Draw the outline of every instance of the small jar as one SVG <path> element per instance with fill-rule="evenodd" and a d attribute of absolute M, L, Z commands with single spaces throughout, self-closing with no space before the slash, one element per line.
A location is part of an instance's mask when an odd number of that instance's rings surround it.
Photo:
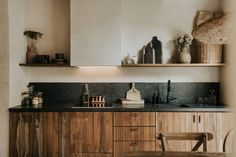
<path fill-rule="evenodd" d="M 37 97 L 38 95 L 38 102 L 40 105 L 43 104 L 43 95 L 42 97 L 43 93 L 42 92 L 38 92 Z"/>
<path fill-rule="evenodd" d="M 37 95 L 33 97 L 32 101 L 32 105 L 36 105 L 34 106 L 39 105 L 39 99 Z"/>

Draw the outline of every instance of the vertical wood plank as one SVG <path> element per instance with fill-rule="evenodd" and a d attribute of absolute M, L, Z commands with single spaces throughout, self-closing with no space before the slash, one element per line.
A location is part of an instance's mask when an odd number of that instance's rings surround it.
<path fill-rule="evenodd" d="M 82 126 L 81 128 L 80 123 L 79 119 L 80 121 L 79 115 L 80 117 L 80 113 L 71 113 L 68 115 L 64 115 L 69 117 L 67 118 L 71 119 L 70 120 L 69 130 L 66 130 L 65 134 L 68 134 L 66 133 L 70 132 L 69 137 L 70 135 L 70 141 L 69 139 L 68 144 L 70 148 L 68 152 L 70 155 L 75 156 L 76 152 L 77 154 L 77 149 L 80 148 L 81 144 L 80 142 L 81 142 L 79 138 L 79 135 L 83 133 L 81 133 Z M 67 140 L 64 141 L 67 142 Z"/>
<path fill-rule="evenodd" d="M 9 137 L 9 157 L 18 157 L 18 152 L 17 145 L 20 145 L 18 144 L 20 139 L 18 138 L 20 137 L 16 135 L 19 135 L 19 129 L 17 129 L 19 124 L 20 114 L 21 113 L 11 112 L 10 111 L 9 120 L 9 132 L 10 130 Z"/>
<path fill-rule="evenodd" d="M 87 141 L 93 146 L 92 149 L 93 152 L 101 152 L 101 144 L 103 143 L 100 143 L 101 141 L 100 137 L 103 136 L 102 130 L 101 126 L 104 120 L 103 118 L 104 118 L 101 112 L 94 112 L 93 115 L 94 115 L 93 120 L 93 127 L 94 125 L 93 132 L 93 139 L 89 139 L 93 141 Z M 89 130 L 92 128 L 88 128 Z M 90 116 L 92 116 L 91 114 Z"/>
<path fill-rule="evenodd" d="M 208 152 L 216 152 L 217 144 L 216 140 L 217 136 L 216 133 L 217 135 L 216 130 L 217 124 L 216 117 L 216 113 L 212 112 L 207 112 L 205 113 L 204 114 L 204 128 L 205 126 L 204 131 L 207 132 L 212 133 L 213 135 L 213 139 L 207 142 L 208 144 Z"/>
<path fill-rule="evenodd" d="M 179 115 L 179 131 L 183 133 L 186 132 L 186 113 L 184 112 L 180 112 Z M 180 141 L 179 144 L 179 151 L 186 151 L 186 141 Z"/>
<path fill-rule="evenodd" d="M 58 157 L 62 157 L 63 152 L 62 145 L 62 135 L 63 137 L 62 132 L 62 128 L 63 122 L 62 124 L 63 118 L 63 112 L 59 112 L 58 115 L 58 131 L 57 129 L 58 133 Z"/>
<path fill-rule="evenodd" d="M 180 112 L 173 112 L 173 132 L 178 133 L 180 132 Z M 173 141 L 173 151 L 179 151 L 180 149 L 181 142 L 184 142 L 182 141 Z"/>
<path fill-rule="evenodd" d="M 197 118 L 197 114 L 194 112 L 187 112 L 186 115 L 186 132 L 197 132 L 197 121 L 198 123 Z M 194 146 L 195 146 L 196 142 L 190 141 L 186 141 L 186 151 L 191 151 Z"/>
<path fill-rule="evenodd" d="M 168 126 L 167 128 L 168 125 L 167 112 L 159 112 L 158 114 L 157 112 L 156 119 L 157 119 L 156 122 L 156 132 L 159 137 L 159 133 L 164 132 L 168 130 Z M 156 149 L 157 151 L 161 151 L 162 149 L 161 141 L 157 139 L 156 142 Z"/>
<path fill-rule="evenodd" d="M 222 129 L 223 125 L 223 121 L 222 112 L 221 114 L 220 112 L 216 114 L 217 122 L 217 124 L 216 133 L 217 131 L 216 135 L 217 139 L 216 137 L 217 141 L 217 150 L 218 152 L 222 152 L 223 150 L 223 129 L 222 131 L 223 127 Z"/>
<path fill-rule="evenodd" d="M 198 112 L 197 115 L 197 123 L 198 121 L 197 126 L 197 132 L 204 132 L 204 113 L 202 112 Z M 201 151 L 203 150 L 203 145 L 201 145 L 198 150 Z"/>
<path fill-rule="evenodd" d="M 70 115 L 72 114 L 69 112 L 63 112 L 62 115 L 62 149 L 61 147 L 62 151 L 62 157 L 72 156 L 71 155 L 71 149 L 75 148 L 73 144 L 72 144 L 70 139 L 71 131 L 71 123 L 72 117 Z"/>
<path fill-rule="evenodd" d="M 166 132 L 174 132 L 174 112 L 167 112 L 167 128 Z M 172 140 L 173 141 L 168 141 L 169 149 L 170 150 L 174 150 L 174 141 Z"/>
<path fill-rule="evenodd" d="M 162 113 L 160 112 L 156 112 L 156 122 L 155 127 L 156 125 L 156 131 L 155 135 L 158 136 L 162 129 L 161 124 L 162 123 L 161 119 Z M 162 151 L 161 145 L 161 141 L 157 139 L 156 140 L 156 151 Z"/>
<path fill-rule="evenodd" d="M 113 113 L 109 112 L 102 112 L 101 115 L 101 137 L 100 141 L 101 151 L 102 152 L 110 153 L 113 152 L 113 134 L 112 132 L 113 128 L 112 130 L 113 117 Z"/>

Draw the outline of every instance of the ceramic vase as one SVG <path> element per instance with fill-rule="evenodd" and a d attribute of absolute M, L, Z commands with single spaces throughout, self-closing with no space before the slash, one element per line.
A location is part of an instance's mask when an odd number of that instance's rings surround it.
<path fill-rule="evenodd" d="M 37 53 L 35 44 L 32 43 L 27 46 L 26 59 L 27 64 L 30 64 L 35 63 L 36 59 L 38 53 Z"/>
<path fill-rule="evenodd" d="M 179 62 L 182 63 L 187 64 L 191 63 L 191 55 L 188 48 L 184 48 L 180 53 L 179 51 Z"/>

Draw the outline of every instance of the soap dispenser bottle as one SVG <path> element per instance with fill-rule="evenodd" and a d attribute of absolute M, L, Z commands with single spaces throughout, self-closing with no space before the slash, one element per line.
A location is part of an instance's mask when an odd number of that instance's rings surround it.
<path fill-rule="evenodd" d="M 89 107 L 89 95 L 88 84 L 85 84 L 85 91 L 83 95 L 83 107 Z"/>

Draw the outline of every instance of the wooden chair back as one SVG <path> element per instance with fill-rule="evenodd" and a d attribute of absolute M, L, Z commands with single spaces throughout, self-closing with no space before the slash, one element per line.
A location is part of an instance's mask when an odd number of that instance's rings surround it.
<path fill-rule="evenodd" d="M 170 151 L 168 145 L 168 140 L 194 140 L 198 141 L 194 147 L 193 146 L 192 151 L 197 151 L 202 144 L 203 144 L 203 152 L 207 152 L 207 141 L 212 140 L 213 138 L 213 134 L 209 133 L 202 132 L 204 133 L 160 133 L 157 135 L 156 136 L 157 139 L 161 140 L 162 150 L 165 151 Z"/>
<path fill-rule="evenodd" d="M 225 137 L 223 145 L 223 152 L 230 152 L 234 151 L 232 150 L 234 145 L 236 144 L 235 139 L 236 139 L 235 136 L 235 129 L 231 129 L 227 134 Z"/>

